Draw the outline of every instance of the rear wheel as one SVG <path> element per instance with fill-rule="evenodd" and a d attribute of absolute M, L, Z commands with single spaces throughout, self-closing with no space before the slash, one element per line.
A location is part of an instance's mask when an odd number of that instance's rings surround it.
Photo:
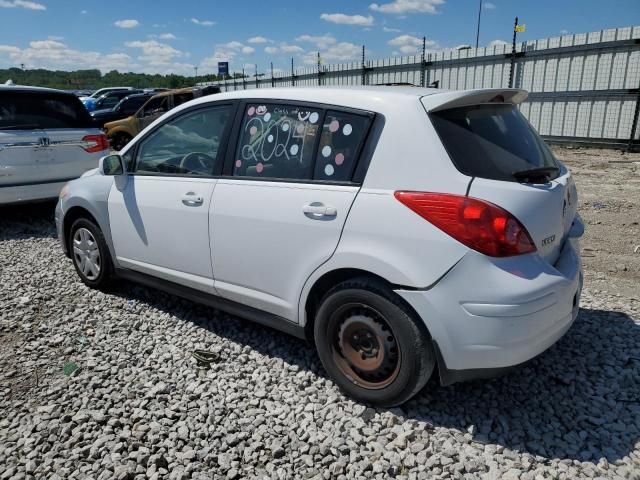
<path fill-rule="evenodd" d="M 421 321 L 383 282 L 368 278 L 358 278 L 343 282 L 332 289 L 324 297 L 318 310 L 314 326 L 315 342 L 321 360 L 326 370 L 340 387 L 349 395 L 364 402 L 385 407 L 399 405 L 410 399 L 426 384 L 435 367 L 435 358 L 429 335 Z"/>
<path fill-rule="evenodd" d="M 112 136 L 110 140 L 111 146 L 114 150 L 119 151 L 123 149 L 131 140 L 132 138 L 130 135 L 123 132 L 118 132 Z"/>
<path fill-rule="evenodd" d="M 94 288 L 102 289 L 108 286 L 113 270 L 110 254 L 105 240 L 100 228 L 90 220 L 85 218 L 80 218 L 73 223 L 70 230 L 69 241 L 69 248 L 75 269 L 83 282 L 88 286 Z"/>

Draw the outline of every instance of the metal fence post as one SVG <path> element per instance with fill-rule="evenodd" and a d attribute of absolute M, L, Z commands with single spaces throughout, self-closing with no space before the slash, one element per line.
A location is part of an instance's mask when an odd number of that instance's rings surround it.
<path fill-rule="evenodd" d="M 640 89 L 638 89 L 638 95 L 637 93 L 634 115 L 632 122 L 631 132 L 628 145 L 627 147 L 627 151 L 631 151 L 635 142 L 636 142 L 635 138 L 637 130 L 639 117 L 640 113 Z"/>
<path fill-rule="evenodd" d="M 362 85 L 366 85 L 366 76 L 365 57 L 365 47 L 363 44 L 362 49 L 362 55 L 361 66 L 362 72 L 361 83 Z"/>
<path fill-rule="evenodd" d="M 296 87 L 295 86 L 295 82 L 294 65 L 294 59 L 292 56 L 291 61 L 291 80 L 292 86 Z"/>
<path fill-rule="evenodd" d="M 275 87 L 274 73 L 273 66 L 273 62 L 271 62 L 271 86 L 274 87 Z"/>
<path fill-rule="evenodd" d="M 515 64 L 516 50 L 516 40 L 518 21 L 518 17 L 515 17 L 515 21 L 513 29 L 513 34 L 512 49 L 510 65 L 510 70 L 508 86 L 511 89 L 513 85 L 513 80 Z"/>
<path fill-rule="evenodd" d="M 427 37 L 423 36 L 422 48 L 421 59 L 421 86 L 424 87 L 425 85 L 425 73 L 426 63 L 425 59 L 426 45 L 426 38 Z"/>
<path fill-rule="evenodd" d="M 322 85 L 322 80 L 321 61 L 320 53 L 318 50 L 317 55 L 317 81 L 319 86 Z"/>

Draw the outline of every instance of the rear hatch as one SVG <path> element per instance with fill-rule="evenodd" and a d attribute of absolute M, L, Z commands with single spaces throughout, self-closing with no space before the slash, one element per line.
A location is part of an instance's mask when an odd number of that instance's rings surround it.
<path fill-rule="evenodd" d="M 92 120 L 78 98 L 73 95 L 47 90 L 9 89 L 0 92 L 0 145 L 0 167 L 0 172 L 13 172 L 10 177 L 0 175 L 0 185 L 22 185 L 61 182 L 76 178 L 89 169 L 95 168 L 100 157 L 108 152 L 108 143 L 100 130 L 94 128 Z M 12 142 L 20 145 L 10 146 Z"/>
<path fill-rule="evenodd" d="M 471 177 L 468 195 L 496 204 L 514 215 L 528 231 L 540 255 L 553 265 L 556 261 L 575 216 L 577 207 L 576 188 L 570 173 L 556 158 L 544 142 L 518 110 L 517 103 L 527 97 L 519 90 L 490 91 L 466 92 L 455 97 L 450 94 L 451 100 L 435 106 L 433 97 L 428 100 L 429 116 L 453 163 L 460 172 Z"/>

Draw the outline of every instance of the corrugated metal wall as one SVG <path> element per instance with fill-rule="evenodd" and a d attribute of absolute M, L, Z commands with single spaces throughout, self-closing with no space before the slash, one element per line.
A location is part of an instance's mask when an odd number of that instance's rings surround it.
<path fill-rule="evenodd" d="M 521 111 L 541 134 L 553 138 L 572 140 L 589 140 L 622 143 L 629 141 L 640 90 L 640 26 L 637 26 L 523 42 L 517 45 L 514 69 L 514 87 L 530 91 L 529 99 L 521 105 Z M 424 62 L 421 56 L 401 57 L 367 61 L 364 66 L 359 62 L 325 65 L 320 68 L 299 68 L 294 70 L 294 79 L 288 74 L 262 76 L 257 82 L 253 79 L 209 83 L 219 85 L 225 91 L 276 86 L 357 85 L 365 84 L 404 83 L 429 85 L 438 81 L 439 88 L 452 89 L 491 88 L 504 88 L 508 86 L 511 61 L 511 45 L 497 45 L 478 49 L 448 50 L 425 54 Z M 640 137 L 640 128 L 634 133 L 637 141 Z"/>

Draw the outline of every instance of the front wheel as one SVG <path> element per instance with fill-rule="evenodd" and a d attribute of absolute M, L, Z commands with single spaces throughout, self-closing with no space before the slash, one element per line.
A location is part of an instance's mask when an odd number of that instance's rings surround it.
<path fill-rule="evenodd" d="M 88 286 L 93 288 L 102 289 L 108 286 L 113 270 L 111 258 L 106 242 L 100 228 L 90 220 L 85 218 L 79 218 L 72 225 L 70 230 L 69 247 L 75 269 L 81 280 Z"/>
<path fill-rule="evenodd" d="M 317 313 L 314 326 L 315 342 L 320 359 L 329 374 L 345 393 L 363 402 L 384 407 L 396 406 L 407 401 L 425 385 L 434 370 L 436 362 L 429 335 L 421 320 L 381 281 L 363 277 L 342 282 L 327 293 L 323 299 Z"/>

